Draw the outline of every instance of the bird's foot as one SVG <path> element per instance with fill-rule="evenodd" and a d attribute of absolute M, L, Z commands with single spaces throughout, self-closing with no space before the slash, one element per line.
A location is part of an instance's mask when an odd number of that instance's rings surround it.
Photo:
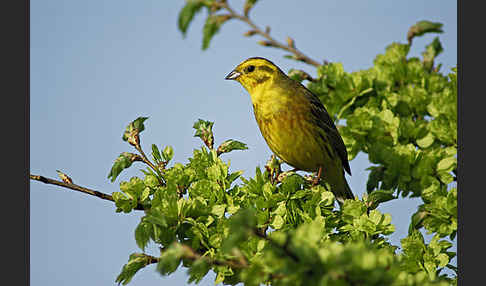
<path fill-rule="evenodd" d="M 322 171 L 322 167 L 319 167 L 319 169 L 317 175 L 313 180 L 312 183 L 312 187 L 316 186 L 317 185 L 318 185 L 321 175 Z"/>

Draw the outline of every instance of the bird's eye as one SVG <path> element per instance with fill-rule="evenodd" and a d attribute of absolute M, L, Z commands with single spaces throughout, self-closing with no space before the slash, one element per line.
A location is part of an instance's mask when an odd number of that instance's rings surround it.
<path fill-rule="evenodd" d="M 255 70 L 255 66 L 251 65 L 247 67 L 246 66 L 245 71 L 248 73 L 250 73 L 254 71 Z"/>

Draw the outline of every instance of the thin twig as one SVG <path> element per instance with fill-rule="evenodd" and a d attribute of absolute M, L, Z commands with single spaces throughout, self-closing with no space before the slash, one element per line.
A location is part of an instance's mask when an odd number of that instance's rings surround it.
<path fill-rule="evenodd" d="M 145 154 L 140 145 L 139 144 L 135 146 L 134 146 L 140 153 L 142 157 L 142 161 L 151 167 L 155 172 L 159 173 L 158 169 L 157 168 L 148 158 Z"/>
<path fill-rule="evenodd" d="M 51 184 L 59 186 L 80 192 L 90 195 L 95 196 L 99 198 L 113 202 L 114 202 L 114 200 L 112 196 L 98 191 L 83 187 L 78 185 L 52 179 L 43 176 L 30 174 L 30 179 L 33 180 L 42 182 L 46 184 Z M 133 209 L 138 210 L 144 210 L 144 207 L 140 204 L 139 204 Z"/>
<path fill-rule="evenodd" d="M 165 186 L 165 182 L 164 182 L 160 179 L 161 175 L 159 170 L 148 158 L 145 154 L 141 147 L 139 142 L 138 141 L 136 145 L 133 145 L 140 154 L 143 162 L 145 163 L 155 171 L 159 176 L 155 176 L 157 177 L 157 179 L 162 186 Z"/>
<path fill-rule="evenodd" d="M 286 45 L 276 40 L 270 36 L 269 31 L 265 31 L 261 29 L 252 21 L 247 16 L 236 13 L 228 4 L 225 0 L 220 2 L 216 2 L 215 4 L 228 11 L 231 17 L 238 19 L 246 23 L 251 27 L 254 34 L 258 34 L 265 38 L 268 42 L 268 46 L 271 46 L 282 49 L 291 53 L 295 56 L 295 59 L 314 66 L 317 67 L 327 64 L 327 61 L 323 61 L 323 63 L 319 63 L 318 61 L 312 59 L 304 54 L 295 47 L 293 40 L 288 42 L 293 44 Z"/>
<path fill-rule="evenodd" d="M 153 263 L 158 263 L 160 260 L 160 258 L 155 257 L 144 253 L 140 254 L 144 256 L 149 259 L 148 260 L 148 261 L 146 265 L 155 264 Z"/>
<path fill-rule="evenodd" d="M 228 266 L 236 269 L 240 269 L 248 267 L 248 263 L 245 258 L 237 260 L 223 260 L 213 259 L 209 257 L 202 255 L 189 246 L 185 244 L 180 243 L 180 244 L 184 250 L 183 258 L 188 260 L 195 261 L 201 259 L 205 260 L 209 265 L 222 266 Z M 154 263 L 158 263 L 161 259 L 146 254 L 142 254 L 149 258 L 150 263 L 148 264 Z"/>

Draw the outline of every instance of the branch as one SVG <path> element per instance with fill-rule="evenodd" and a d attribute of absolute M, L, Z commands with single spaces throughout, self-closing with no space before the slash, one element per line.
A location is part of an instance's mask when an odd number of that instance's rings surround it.
<path fill-rule="evenodd" d="M 328 62 L 324 60 L 322 64 L 317 61 L 312 59 L 301 52 L 295 47 L 295 43 L 291 38 L 287 38 L 287 45 L 279 42 L 270 36 L 270 30 L 268 27 L 265 31 L 259 28 L 248 16 L 239 14 L 234 11 L 228 4 L 225 0 L 220 2 L 215 2 L 214 4 L 228 11 L 231 18 L 235 18 L 240 20 L 248 24 L 251 28 L 253 29 L 246 34 L 251 35 L 258 34 L 265 38 L 267 41 L 260 42 L 262 45 L 275 47 L 289 52 L 293 54 L 295 59 L 316 67 L 318 67 L 324 64 L 325 66 Z"/>
<path fill-rule="evenodd" d="M 202 255 L 198 253 L 190 247 L 184 244 L 181 244 L 184 249 L 186 253 L 184 256 L 184 258 L 194 261 L 200 259 L 205 259 L 208 264 L 218 266 L 228 266 L 232 268 L 244 268 L 248 267 L 248 263 L 244 257 L 240 257 L 240 259 L 236 260 L 219 260 L 210 258 L 206 256 L 202 256 Z"/>
<path fill-rule="evenodd" d="M 140 145 L 141 144 L 138 144 L 134 146 L 139 153 L 140 153 L 142 157 L 142 161 L 148 165 L 150 167 L 158 174 L 160 175 L 160 173 L 158 169 L 148 158 L 145 154 Z M 162 185 L 164 185 L 164 183 L 163 182 L 159 180 Z"/>
<path fill-rule="evenodd" d="M 227 266 L 238 269 L 246 268 L 248 267 L 248 263 L 244 257 L 240 257 L 240 259 L 236 260 L 223 260 L 213 259 L 209 257 L 202 255 L 189 246 L 183 243 L 179 243 L 185 252 L 182 256 L 183 259 L 194 261 L 201 259 L 205 260 L 209 265 L 216 266 Z M 141 254 L 149 259 L 149 264 L 158 263 L 160 260 L 160 258 L 145 254 Z M 165 251 L 162 248 L 161 251 Z"/>
<path fill-rule="evenodd" d="M 33 180 L 42 182 L 46 184 L 50 184 L 59 186 L 80 192 L 100 198 L 106 200 L 113 202 L 114 202 L 114 200 L 111 195 L 87 188 L 74 184 L 60 181 L 44 177 L 44 176 L 30 174 L 30 179 Z M 140 204 L 139 204 L 133 209 L 138 210 L 144 210 L 144 207 Z"/>

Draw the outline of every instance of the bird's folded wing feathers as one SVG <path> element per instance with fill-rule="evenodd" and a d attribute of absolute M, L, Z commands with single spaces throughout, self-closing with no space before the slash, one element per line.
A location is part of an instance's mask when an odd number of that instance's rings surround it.
<path fill-rule="evenodd" d="M 347 152 L 345 145 L 332 119 L 325 108 L 322 104 L 319 98 L 302 85 L 307 91 L 307 95 L 309 99 L 312 106 L 311 111 L 314 115 L 318 119 L 316 123 L 322 128 L 327 135 L 328 140 L 329 139 L 332 146 L 337 153 L 340 158 L 342 162 L 343 167 L 348 174 L 351 175 L 351 170 L 349 164 Z"/>

